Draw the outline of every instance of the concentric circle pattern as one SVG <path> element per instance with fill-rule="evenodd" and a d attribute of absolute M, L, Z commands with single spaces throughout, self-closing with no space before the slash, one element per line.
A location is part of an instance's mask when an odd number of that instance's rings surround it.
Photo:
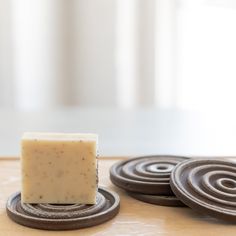
<path fill-rule="evenodd" d="M 42 229 L 53 230 L 63 230 L 76 229 L 88 227 L 95 225 L 100 224 L 112 218 L 118 213 L 119 209 L 119 196 L 116 194 L 103 188 L 99 188 L 97 196 L 97 200 L 95 205 L 86 205 L 78 204 L 64 205 L 42 204 L 27 204 L 21 203 L 21 197 L 20 193 L 16 193 L 9 198 L 7 204 L 7 212 L 9 217 L 14 221 L 18 223 L 29 227 Z"/>
<path fill-rule="evenodd" d="M 130 159 L 116 164 L 111 167 L 110 172 L 110 178 L 113 183 L 118 186 L 128 191 L 140 193 L 145 194 L 173 195 L 170 186 L 169 182 L 170 178 L 170 174 L 175 166 L 179 163 L 189 158 L 186 157 L 171 156 L 146 156 L 135 158 Z"/>
<path fill-rule="evenodd" d="M 190 160 L 180 164 L 175 168 L 171 175 L 171 187 L 176 196 L 181 200 L 187 205 L 192 208 L 215 217 L 236 222 L 236 163 L 226 161 L 216 160 L 196 159 L 194 160 Z"/>

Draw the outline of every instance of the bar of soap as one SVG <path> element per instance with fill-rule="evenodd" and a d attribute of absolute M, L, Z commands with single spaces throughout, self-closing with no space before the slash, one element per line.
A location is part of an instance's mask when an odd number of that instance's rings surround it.
<path fill-rule="evenodd" d="M 84 204 L 96 204 L 97 180 L 97 162 L 96 158 L 97 154 L 97 134 L 71 134 L 49 133 L 24 133 L 21 143 L 22 190 L 21 194 L 22 202 L 25 203 L 40 203 L 63 204 L 73 204 L 77 203 Z"/>

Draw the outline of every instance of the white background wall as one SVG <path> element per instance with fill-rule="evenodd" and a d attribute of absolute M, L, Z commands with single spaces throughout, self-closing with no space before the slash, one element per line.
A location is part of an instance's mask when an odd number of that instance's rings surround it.
<path fill-rule="evenodd" d="M 0 106 L 2 107 L 6 107 L 13 106 L 13 97 L 8 95 L 13 94 L 13 82 L 12 78 L 13 78 L 12 72 L 13 68 L 12 47 L 12 38 L 11 17 L 11 8 L 10 1 L 2 0 L 0 0 Z"/>
<path fill-rule="evenodd" d="M 0 106 L 26 110 L 48 109 L 60 106 L 86 106 L 131 108 L 136 107 L 162 107 L 201 110 L 208 109 L 232 109 L 236 100 L 234 90 L 236 83 L 236 70 L 234 65 L 236 52 L 235 40 L 236 36 L 236 9 L 234 1 L 186 0 L 75 0 L 0 0 Z"/>

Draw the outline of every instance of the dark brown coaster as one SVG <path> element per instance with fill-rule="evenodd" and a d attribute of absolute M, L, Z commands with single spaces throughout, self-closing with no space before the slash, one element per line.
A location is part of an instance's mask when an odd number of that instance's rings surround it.
<path fill-rule="evenodd" d="M 109 190 L 103 188 L 99 188 L 97 196 L 97 203 L 93 205 L 72 204 L 68 205 L 40 204 L 27 204 L 21 203 L 21 197 L 20 193 L 16 193 L 11 196 L 8 200 L 6 207 L 8 216 L 14 221 L 20 224 L 28 227 L 41 229 L 48 230 L 67 230 L 78 229 L 97 225 L 107 221 L 111 219 L 118 213 L 120 204 L 119 196 L 115 193 Z"/>
<path fill-rule="evenodd" d="M 188 206 L 201 212 L 208 215 L 225 220 L 236 222 L 236 163 L 217 160 L 196 159 L 184 162 L 178 165 L 172 172 L 170 181 L 171 187 L 176 196 Z"/>
<path fill-rule="evenodd" d="M 110 178 L 113 183 L 119 187 L 124 189 L 128 191 L 140 193 L 145 194 L 151 194 L 164 195 L 168 196 L 170 195 L 174 195 L 170 187 L 169 181 L 170 179 L 170 174 L 174 167 L 179 163 L 189 158 L 186 157 L 172 156 L 156 155 L 154 156 L 146 156 L 135 158 L 130 159 L 113 165 L 110 170 Z"/>
<path fill-rule="evenodd" d="M 141 193 L 128 192 L 130 196 L 131 196 L 136 199 L 144 202 L 152 204 L 165 206 L 180 207 L 186 207 L 186 205 L 179 200 L 178 200 L 176 196 L 164 196 L 140 194 Z"/>

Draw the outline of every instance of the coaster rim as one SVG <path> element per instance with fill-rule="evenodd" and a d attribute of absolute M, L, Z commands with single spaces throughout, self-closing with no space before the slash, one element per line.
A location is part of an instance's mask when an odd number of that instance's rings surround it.
<path fill-rule="evenodd" d="M 140 201 L 154 205 L 160 206 L 173 207 L 187 207 L 186 205 L 175 196 L 161 195 L 152 195 L 136 193 L 128 191 L 127 192 L 128 194 L 135 199 Z"/>

